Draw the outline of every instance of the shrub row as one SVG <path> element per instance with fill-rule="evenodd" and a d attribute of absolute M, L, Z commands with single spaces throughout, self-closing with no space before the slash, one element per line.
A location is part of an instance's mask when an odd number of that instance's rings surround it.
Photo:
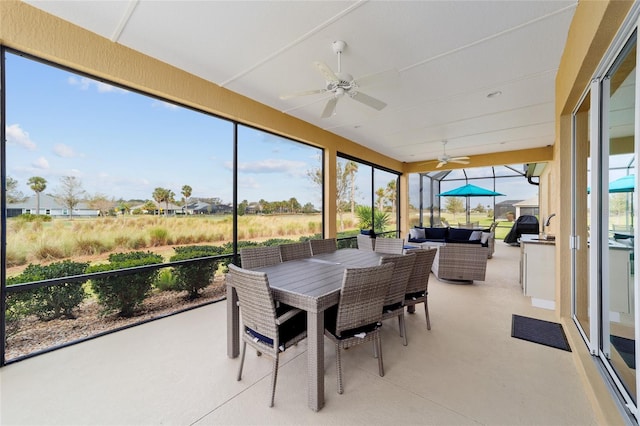
<path fill-rule="evenodd" d="M 114 313 L 126 317 L 132 316 L 154 287 L 162 291 L 167 290 L 186 291 L 188 299 L 192 300 L 200 296 L 202 290 L 208 286 L 219 267 L 225 269 L 232 259 L 211 259 L 206 261 L 190 263 L 169 268 L 140 271 L 124 275 L 95 278 L 86 281 L 68 282 L 7 295 L 6 321 L 8 334 L 12 334 L 19 320 L 29 315 L 35 315 L 42 320 L 50 320 L 58 318 L 75 318 L 74 311 L 88 295 L 84 288 L 86 284 L 102 306 L 104 313 Z M 67 260 L 47 265 L 37 265 L 31 264 L 18 276 L 7 278 L 7 285 L 46 280 L 158 264 L 163 262 L 162 256 L 149 252 L 136 251 L 127 253 L 115 253 L 110 255 L 107 263 L 90 266 L 86 263 Z M 169 261 L 181 261 L 233 253 L 233 243 L 228 243 L 221 246 L 211 246 L 207 245 L 175 247 L 175 253 Z M 262 245 L 276 245 L 294 242 L 289 239 L 270 239 L 260 244 L 250 241 L 238 241 L 238 247 Z"/>

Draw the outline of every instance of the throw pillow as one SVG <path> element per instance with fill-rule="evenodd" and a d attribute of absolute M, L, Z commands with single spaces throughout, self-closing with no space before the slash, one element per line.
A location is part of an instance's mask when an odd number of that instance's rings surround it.
<path fill-rule="evenodd" d="M 481 232 L 481 242 L 482 244 L 486 244 L 488 240 L 491 235 L 491 233 L 489 232 Z"/>
<path fill-rule="evenodd" d="M 470 234 L 469 239 L 470 241 L 477 240 L 481 240 L 482 234 L 483 234 L 482 231 L 474 231 Z"/>
<path fill-rule="evenodd" d="M 424 229 L 418 228 L 413 228 L 409 230 L 409 233 L 410 239 L 424 239 L 425 237 L 425 233 Z"/>

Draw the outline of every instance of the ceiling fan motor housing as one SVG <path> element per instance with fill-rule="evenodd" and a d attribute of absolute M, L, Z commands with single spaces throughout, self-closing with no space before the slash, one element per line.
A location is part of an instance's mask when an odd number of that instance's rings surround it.
<path fill-rule="evenodd" d="M 338 72 L 336 75 L 339 79 L 336 81 L 327 81 L 326 89 L 329 91 L 334 91 L 339 88 L 343 89 L 344 91 L 348 91 L 357 87 L 357 86 L 351 75 L 347 73 Z"/>

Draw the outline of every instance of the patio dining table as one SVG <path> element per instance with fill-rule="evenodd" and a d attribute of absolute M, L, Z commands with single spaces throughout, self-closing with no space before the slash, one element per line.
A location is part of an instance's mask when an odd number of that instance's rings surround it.
<path fill-rule="evenodd" d="M 344 272 L 347 268 L 378 266 L 382 254 L 374 252 L 355 249 L 341 249 L 331 253 L 325 253 L 303 259 L 294 260 L 255 269 L 267 273 L 269 281 L 275 300 L 306 311 L 307 315 L 307 328 L 308 388 L 308 406 L 315 411 L 320 410 L 324 404 L 324 311 L 330 307 L 338 304 Z M 227 283 L 227 355 L 233 359 L 239 355 L 240 332 L 238 298 L 232 283 Z"/>

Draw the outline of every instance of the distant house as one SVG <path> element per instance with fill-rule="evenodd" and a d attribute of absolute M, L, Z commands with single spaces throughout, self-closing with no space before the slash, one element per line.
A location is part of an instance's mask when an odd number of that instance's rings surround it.
<path fill-rule="evenodd" d="M 260 207 L 259 203 L 255 202 L 252 202 L 247 205 L 245 209 L 245 214 L 256 214 L 260 211 Z"/>
<path fill-rule="evenodd" d="M 35 195 L 28 198 L 22 202 L 7 204 L 6 209 L 7 217 L 14 217 L 23 214 L 39 214 L 54 217 L 66 217 L 70 216 L 69 209 L 61 203 L 57 201 L 55 197 L 45 194 L 40 194 L 39 205 L 39 212 L 37 211 L 37 198 Z M 99 216 L 99 210 L 90 208 L 87 202 L 79 202 L 71 212 L 73 217 L 95 217 Z"/>
<path fill-rule="evenodd" d="M 515 204 L 524 200 L 505 200 L 495 204 L 495 217 L 505 219 L 507 214 L 507 212 L 511 212 L 515 214 L 516 209 Z"/>
<path fill-rule="evenodd" d="M 212 214 L 228 214 L 233 213 L 233 206 L 229 204 L 213 204 L 212 207 L 212 211 L 211 209 Z"/>
<path fill-rule="evenodd" d="M 195 214 L 199 215 L 204 214 L 228 214 L 233 212 L 233 207 L 229 204 L 212 204 L 201 201 L 197 201 L 193 202 L 187 206 L 188 214 Z"/>
<path fill-rule="evenodd" d="M 187 207 L 188 211 L 188 214 L 210 214 L 212 211 L 212 205 L 208 203 L 201 201 L 198 200 L 189 204 Z"/>
<path fill-rule="evenodd" d="M 165 213 L 165 209 L 167 209 L 167 215 L 183 214 L 183 207 L 172 203 L 167 204 L 163 202 L 159 203 L 155 201 L 150 202 L 155 206 L 155 210 L 147 210 L 145 207 L 146 203 L 130 207 L 130 211 L 139 210 L 147 214 L 152 214 L 157 215 Z"/>
<path fill-rule="evenodd" d="M 539 216 L 539 205 L 538 196 L 515 203 L 514 206 L 516 208 L 515 213 L 516 218 L 522 215 L 526 215 Z"/>

